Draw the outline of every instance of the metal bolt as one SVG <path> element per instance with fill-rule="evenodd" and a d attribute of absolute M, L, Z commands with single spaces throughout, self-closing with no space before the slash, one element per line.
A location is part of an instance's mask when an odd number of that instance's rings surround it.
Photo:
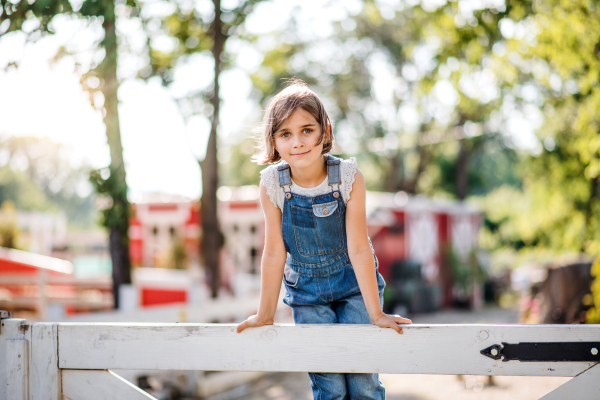
<path fill-rule="evenodd" d="M 498 355 L 498 351 L 497 349 L 493 349 L 492 348 L 491 353 L 493 356 L 497 356 Z"/>
<path fill-rule="evenodd" d="M 591 350 L 591 354 L 595 356 L 596 355 L 598 355 L 598 349 L 596 348 L 592 348 Z"/>

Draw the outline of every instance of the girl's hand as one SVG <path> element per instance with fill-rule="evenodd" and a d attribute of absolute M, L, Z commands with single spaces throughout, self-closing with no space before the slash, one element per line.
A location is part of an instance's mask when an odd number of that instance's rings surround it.
<path fill-rule="evenodd" d="M 238 325 L 236 331 L 238 333 L 242 332 L 245 329 L 251 327 L 258 327 L 266 325 L 272 325 L 274 321 L 272 320 L 274 319 L 266 320 L 262 319 L 257 315 L 252 315 L 246 320 Z"/>
<path fill-rule="evenodd" d="M 373 321 L 373 324 L 384 328 L 390 328 L 396 330 L 399 334 L 403 334 L 403 329 L 397 324 L 412 324 L 412 320 L 404 318 L 399 315 L 390 315 L 382 313 L 382 314 L 377 320 Z"/>

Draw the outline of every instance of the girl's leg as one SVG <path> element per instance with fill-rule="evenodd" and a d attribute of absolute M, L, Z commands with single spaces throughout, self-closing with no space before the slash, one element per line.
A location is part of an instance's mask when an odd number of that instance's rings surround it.
<path fill-rule="evenodd" d="M 345 374 L 333 373 L 309 373 L 314 400 L 346 400 L 350 399 L 347 388 Z M 332 324 L 338 322 L 336 314 L 332 309 L 330 305 L 321 305 L 299 306 L 296 305 L 292 307 L 294 320 L 296 324 Z"/>
<path fill-rule="evenodd" d="M 348 391 L 350 399 L 379 400 L 385 399 L 385 389 L 383 385 L 379 380 L 378 374 L 373 374 L 357 373 L 355 374 L 345 374 Z M 334 302 L 333 309 L 337 315 L 338 323 L 345 324 L 372 324 L 367 311 L 361 294 L 357 293 Z M 381 291 L 380 293 L 380 301 L 382 300 Z"/>

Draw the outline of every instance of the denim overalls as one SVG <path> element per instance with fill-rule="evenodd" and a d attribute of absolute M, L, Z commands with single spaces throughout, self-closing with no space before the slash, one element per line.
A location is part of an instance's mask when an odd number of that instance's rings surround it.
<path fill-rule="evenodd" d="M 280 185 L 286 194 L 282 214 L 282 233 L 287 254 L 284 276 L 286 291 L 283 302 L 292 308 L 295 324 L 371 324 L 348 253 L 347 244 L 345 216 L 346 207 L 339 191 L 340 179 L 340 159 L 327 155 L 327 172 L 331 193 L 314 197 L 306 197 L 291 192 L 290 164 L 284 163 L 277 168 Z M 378 374 L 355 374 L 309 373 L 314 400 L 349 399 L 385 399 L 385 390 L 378 378 Z M 378 261 L 374 255 L 380 303 L 384 302 L 382 295 L 385 282 L 377 270 Z"/>

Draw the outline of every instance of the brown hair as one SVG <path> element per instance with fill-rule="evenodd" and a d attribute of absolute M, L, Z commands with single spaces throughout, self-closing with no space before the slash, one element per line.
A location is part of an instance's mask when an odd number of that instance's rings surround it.
<path fill-rule="evenodd" d="M 279 153 L 275 149 L 273 143 L 275 133 L 281 126 L 293 113 L 297 108 L 301 108 L 310 113 L 321 127 L 321 135 L 317 144 L 321 143 L 328 137 L 328 141 L 323 144 L 322 154 L 329 152 L 333 146 L 334 138 L 331 128 L 332 123 L 321 100 L 302 80 L 293 78 L 289 80 L 286 88 L 268 101 L 264 115 L 259 142 L 259 149 L 257 153 L 253 155 L 252 160 L 260 165 L 271 163 L 275 163 L 281 160 Z"/>

